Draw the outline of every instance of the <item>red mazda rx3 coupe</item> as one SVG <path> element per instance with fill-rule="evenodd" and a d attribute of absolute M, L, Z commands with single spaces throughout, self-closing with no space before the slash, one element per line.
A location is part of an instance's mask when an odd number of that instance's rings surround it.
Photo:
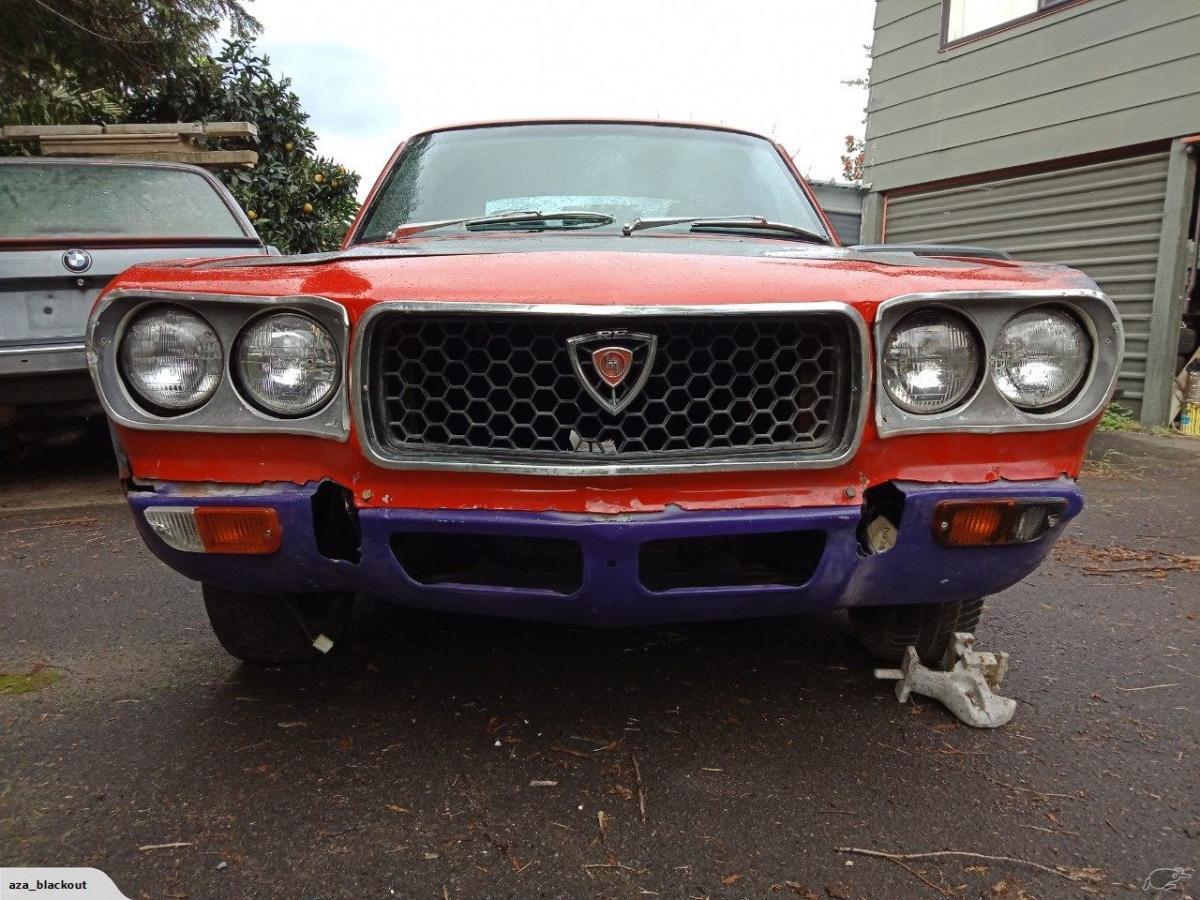
<path fill-rule="evenodd" d="M 339 635 L 360 592 L 419 608 L 608 626 L 766 616 L 844 607 L 867 649 L 894 660 L 912 643 L 926 661 L 939 658 L 953 632 L 975 628 L 983 601 L 1035 569 L 1083 502 L 1075 481 L 1088 437 L 1112 391 L 1124 341 L 1113 303 L 1081 272 L 971 247 L 843 247 L 786 154 L 767 138 L 740 130 L 665 123 L 565 121 L 458 126 L 415 135 L 396 152 L 337 253 L 155 264 L 130 268 L 96 301 L 87 332 L 90 368 L 114 430 L 130 505 L 149 548 L 172 568 L 200 582 L 213 629 L 226 649 L 244 661 L 276 663 L 314 658 Z"/>

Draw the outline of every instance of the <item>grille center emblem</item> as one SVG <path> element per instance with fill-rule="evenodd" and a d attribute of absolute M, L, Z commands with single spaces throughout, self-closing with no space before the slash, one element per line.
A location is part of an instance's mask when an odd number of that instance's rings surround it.
<path fill-rule="evenodd" d="M 592 351 L 592 360 L 597 373 L 609 385 L 614 388 L 620 385 L 629 373 L 633 357 L 633 351 L 624 347 L 605 347 Z"/>
<path fill-rule="evenodd" d="M 568 339 L 568 348 L 574 372 L 579 383 L 592 398 L 611 414 L 617 414 L 626 408 L 643 389 L 650 375 L 658 340 L 654 335 L 618 330 L 576 336 Z"/>

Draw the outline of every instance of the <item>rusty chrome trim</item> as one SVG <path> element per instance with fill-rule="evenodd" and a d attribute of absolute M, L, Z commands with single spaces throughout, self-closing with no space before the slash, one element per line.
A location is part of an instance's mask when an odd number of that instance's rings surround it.
<path fill-rule="evenodd" d="M 1117 380 L 1124 347 L 1123 325 L 1113 300 L 1099 290 L 1080 289 L 1038 290 L 934 292 L 912 293 L 891 298 L 879 305 L 874 325 L 875 349 L 875 423 L 881 439 L 899 434 L 934 433 L 995 433 L 1019 430 L 1044 431 L 1075 427 L 1097 416 L 1107 404 Z M 881 362 L 885 339 L 904 315 L 921 307 L 942 307 L 967 317 L 982 339 L 980 384 L 961 404 L 944 412 L 928 414 L 909 413 L 892 402 L 884 386 Z M 1063 407 L 1047 412 L 1025 411 L 1014 405 L 997 390 L 990 369 L 991 348 L 998 333 L 1013 315 L 1028 308 L 1047 305 L 1065 307 L 1078 316 L 1092 339 L 1093 357 L 1087 375 L 1073 397 Z"/>
<path fill-rule="evenodd" d="M 118 289 L 105 295 L 89 315 L 86 337 L 87 363 L 102 406 L 112 421 L 134 429 L 210 433 L 264 433 L 315 436 L 346 442 L 350 436 L 350 420 L 346 371 L 349 345 L 349 317 L 344 305 L 323 297 L 302 295 L 288 296 L 260 296 Z M 306 416 L 294 418 L 272 417 L 243 399 L 231 375 L 233 347 L 245 326 L 263 313 L 288 311 L 308 315 L 331 331 L 342 363 L 342 377 L 337 390 L 327 404 Z M 119 370 L 116 354 L 129 319 L 147 305 L 176 304 L 204 317 L 218 334 L 224 354 L 222 379 L 214 396 L 198 408 L 175 415 L 160 415 L 150 410 L 130 392 Z"/>
<path fill-rule="evenodd" d="M 862 441 L 867 415 L 867 399 L 871 376 L 871 356 L 868 331 L 861 314 L 850 304 L 836 301 L 733 304 L 641 305 L 526 304 L 448 301 L 383 301 L 369 308 L 358 321 L 352 343 L 350 373 L 350 405 L 360 445 L 372 464 L 391 469 L 449 470 L 556 476 L 601 476 L 788 469 L 830 469 L 844 465 L 855 455 Z M 594 317 L 715 316 L 836 314 L 848 321 L 858 343 L 856 360 L 858 372 L 851 371 L 852 393 L 844 442 L 832 456 L 802 457 L 789 450 L 746 452 L 733 451 L 720 456 L 696 457 L 674 457 L 667 461 L 646 460 L 606 463 L 535 460 L 521 461 L 518 456 L 483 451 L 462 453 L 427 451 L 388 455 L 379 444 L 366 414 L 365 340 L 376 317 L 395 312 L 418 313 L 580 316 L 582 322 Z"/>

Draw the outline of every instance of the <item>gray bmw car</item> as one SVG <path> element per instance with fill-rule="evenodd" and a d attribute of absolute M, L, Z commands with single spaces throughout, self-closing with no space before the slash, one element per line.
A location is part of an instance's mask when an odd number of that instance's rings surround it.
<path fill-rule="evenodd" d="M 90 379 L 84 349 L 85 321 L 96 296 L 114 276 L 134 264 L 175 258 L 262 255 L 268 252 L 247 218 L 223 184 L 209 172 L 193 166 L 159 162 L 98 159 L 0 157 L 0 437 L 14 438 L 18 429 L 39 432 L 48 420 L 77 421 L 100 411 Z"/>

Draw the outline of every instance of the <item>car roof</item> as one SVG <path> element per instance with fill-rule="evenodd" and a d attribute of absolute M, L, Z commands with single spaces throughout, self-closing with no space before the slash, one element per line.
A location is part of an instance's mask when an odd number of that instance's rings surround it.
<path fill-rule="evenodd" d="M 216 177 L 202 167 L 185 163 L 113 157 L 64 157 L 28 156 L 26 157 L 0 157 L 0 165 L 91 165 L 109 167 L 122 167 L 178 170 L 201 174 L 211 179 Z"/>
<path fill-rule="evenodd" d="M 773 139 L 764 134 L 747 129 L 723 124 L 715 124 L 678 120 L 623 118 L 571 117 L 567 118 L 531 118 L 500 120 L 485 120 L 450 124 L 421 130 L 413 134 L 412 137 L 448 131 L 527 125 L 554 125 L 558 124 L 579 125 L 623 125 L 656 126 L 675 128 L 685 128 L 741 134 L 775 143 Z"/>

